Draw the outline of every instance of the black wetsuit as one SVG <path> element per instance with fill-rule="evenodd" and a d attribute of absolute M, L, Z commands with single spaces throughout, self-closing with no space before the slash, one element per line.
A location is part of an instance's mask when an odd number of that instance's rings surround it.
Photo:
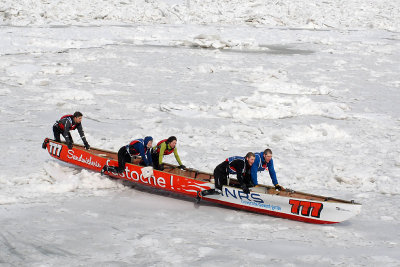
<path fill-rule="evenodd" d="M 61 142 L 60 135 L 62 135 L 65 139 L 66 143 L 72 147 L 73 141 L 72 137 L 69 130 L 73 130 L 77 129 L 81 138 L 85 145 L 85 147 L 88 146 L 88 145 L 81 123 L 75 123 L 73 117 L 74 119 L 73 115 L 65 115 L 53 125 L 54 140 L 58 142 Z"/>
<path fill-rule="evenodd" d="M 134 140 L 127 145 L 120 148 L 118 152 L 118 167 L 112 166 L 105 166 L 103 171 L 109 171 L 118 173 L 122 173 L 125 169 L 126 162 L 131 163 L 131 159 L 135 156 L 140 155 L 142 159 L 139 163 L 142 166 L 152 166 L 152 162 L 150 153 L 150 149 L 147 148 L 147 143 L 151 140 L 146 138 L 144 139 L 138 139 Z"/>
<path fill-rule="evenodd" d="M 242 157 L 231 157 L 226 160 L 217 166 L 214 170 L 215 187 L 221 190 L 223 185 L 227 185 L 227 179 L 229 174 L 237 174 L 237 179 L 241 186 L 245 186 L 248 187 L 252 186 L 251 181 L 251 175 L 250 173 L 251 169 L 246 159 Z"/>
<path fill-rule="evenodd" d="M 125 169 L 126 162 L 131 163 L 131 156 L 128 152 L 126 148 L 126 146 L 124 146 L 120 148 L 118 152 L 118 165 L 117 167 L 111 166 L 106 166 L 106 168 L 105 170 L 118 173 L 122 173 Z"/>

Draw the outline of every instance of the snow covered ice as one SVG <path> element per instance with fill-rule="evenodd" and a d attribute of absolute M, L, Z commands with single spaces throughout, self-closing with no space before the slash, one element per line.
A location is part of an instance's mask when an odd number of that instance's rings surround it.
<path fill-rule="evenodd" d="M 0 2 L 0 146 L 2 153 L 0 180 L 0 266 L 288 266 L 400 266 L 399 243 L 400 160 L 400 6 L 398 1 L 274 1 L 152 1 L 4 1 Z M 204 203 L 196 207 L 190 199 L 144 188 L 127 186 L 122 182 L 54 160 L 41 147 L 42 139 L 52 136 L 51 125 L 61 116 L 78 110 L 84 114 L 83 125 L 90 146 L 116 151 L 131 139 L 152 135 L 156 141 L 174 134 L 178 137 L 178 150 L 184 165 L 209 172 L 228 156 L 261 151 L 268 147 L 273 150 L 279 184 L 300 191 L 354 200 L 363 204 L 362 213 L 347 222 L 330 226 L 314 225 L 240 211 Z M 271 184 L 270 178 L 264 173 L 260 175 L 265 184 Z M 80 142 L 78 134 L 72 132 L 75 142 Z"/>

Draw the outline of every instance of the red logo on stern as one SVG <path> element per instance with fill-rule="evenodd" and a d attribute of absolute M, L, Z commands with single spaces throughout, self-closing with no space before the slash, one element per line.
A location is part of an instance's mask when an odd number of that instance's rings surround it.
<path fill-rule="evenodd" d="M 292 205 L 291 212 L 291 213 L 295 214 L 299 214 L 303 216 L 309 217 L 311 214 L 311 217 L 320 218 L 320 215 L 323 208 L 323 204 L 321 203 L 305 201 L 296 200 L 290 199 L 288 204 Z"/>

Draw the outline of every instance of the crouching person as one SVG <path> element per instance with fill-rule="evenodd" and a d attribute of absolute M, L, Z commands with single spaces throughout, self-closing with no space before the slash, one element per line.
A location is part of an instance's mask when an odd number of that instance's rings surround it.
<path fill-rule="evenodd" d="M 141 160 L 139 164 L 143 166 L 152 166 L 152 160 L 150 150 L 152 146 L 153 139 L 151 136 L 147 136 L 143 139 L 137 139 L 132 141 L 127 145 L 120 148 L 118 152 L 118 167 L 105 165 L 100 173 L 102 174 L 107 171 L 109 172 L 120 173 L 124 172 L 125 168 L 126 162 L 131 162 L 131 158 L 134 156 L 141 155 Z"/>
<path fill-rule="evenodd" d="M 175 136 L 171 136 L 167 139 L 161 140 L 152 150 L 152 158 L 154 166 L 154 169 L 158 170 L 163 171 L 164 169 L 163 159 L 164 155 L 168 155 L 172 153 L 174 153 L 175 158 L 179 165 L 179 168 L 184 169 L 186 169 L 185 165 L 183 165 L 180 159 L 178 154 L 176 144 L 177 146 L 177 139 Z"/>
<path fill-rule="evenodd" d="M 250 171 L 255 159 L 255 154 L 251 152 L 248 152 L 245 157 L 236 156 L 227 158 L 227 159 L 216 167 L 214 171 L 215 187 L 217 189 L 222 190 L 222 186 L 228 184 L 228 174 L 236 174 L 238 182 L 239 182 L 242 189 L 248 195 L 250 192 L 248 188 L 252 186 L 251 180 L 251 176 Z"/>
<path fill-rule="evenodd" d="M 258 180 L 257 173 L 263 171 L 268 170 L 271 179 L 273 184 L 277 190 L 285 190 L 283 186 L 279 185 L 274 167 L 274 165 L 272 157 L 272 153 L 271 149 L 265 149 L 264 152 L 256 153 L 255 154 L 255 159 L 254 163 L 251 168 L 251 176 L 253 184 L 257 187 L 259 183 L 258 184 Z"/>
<path fill-rule="evenodd" d="M 64 138 L 66 142 L 69 149 L 72 149 L 73 145 L 73 140 L 70 131 L 73 130 L 77 129 L 86 149 L 90 149 L 90 146 L 87 141 L 81 124 L 83 116 L 81 112 L 77 111 L 72 115 L 65 115 L 60 118 L 53 126 L 54 140 L 57 142 L 61 142 L 60 136 L 61 134 Z"/>
<path fill-rule="evenodd" d="M 223 185 L 228 185 L 228 178 L 229 174 L 236 174 L 239 183 L 244 193 L 249 194 L 250 192 L 249 187 L 252 187 L 251 176 L 250 171 L 255 159 L 255 154 L 251 152 L 248 152 L 245 157 L 236 156 L 230 157 L 220 164 L 214 169 L 214 173 L 215 189 L 204 190 L 199 194 L 202 196 L 213 194 L 220 194 L 222 189 Z"/>

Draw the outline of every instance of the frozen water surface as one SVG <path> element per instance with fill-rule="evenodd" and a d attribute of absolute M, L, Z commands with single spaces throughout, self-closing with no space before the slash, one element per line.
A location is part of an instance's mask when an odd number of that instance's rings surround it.
<path fill-rule="evenodd" d="M 307 3 L 309 11 L 281 2 L 280 20 L 264 15 L 268 5 L 258 1 L 247 2 L 234 10 L 231 2 L 223 2 L 219 9 L 209 2 L 210 13 L 204 12 L 205 3 L 193 1 L 148 1 L 141 3 L 148 8 L 159 4 L 158 10 L 149 8 L 146 14 L 125 12 L 119 6 L 126 6 L 128 11 L 143 9 L 138 3 L 119 1 L 112 10 L 107 2 L 102 10 L 109 16 L 102 19 L 95 2 L 80 1 L 83 8 L 74 13 L 75 2 L 61 2 L 44 13 L 30 3 L 14 5 L 5 0 L 0 6 L 0 18 L 4 19 L 0 31 L 0 148 L 3 152 L 0 177 L 0 265 L 9 266 L 188 266 L 266 265 L 271 266 L 399 266 L 399 212 L 400 122 L 399 94 L 400 48 L 397 16 L 400 9 L 393 3 L 362 2 L 360 10 L 356 8 L 358 1 L 344 3 L 355 15 L 330 10 L 323 14 L 319 8 L 335 7 L 333 2 Z M 279 184 L 296 190 L 354 200 L 363 204 L 362 214 L 348 221 L 334 226 L 312 225 L 204 204 L 196 207 L 191 199 L 122 183 L 54 160 L 40 147 L 44 137 L 52 137 L 51 125 L 61 116 L 76 110 L 84 112 L 83 126 L 90 145 L 114 151 L 132 139 L 152 135 L 156 140 L 177 135 L 179 153 L 185 166 L 210 171 L 228 156 L 272 148 Z M 365 19 L 384 12 L 394 15 L 376 16 L 368 26 Z M 269 177 L 264 173 L 260 175 L 264 183 L 271 184 Z M 72 134 L 76 142 L 80 142 L 77 132 Z"/>

